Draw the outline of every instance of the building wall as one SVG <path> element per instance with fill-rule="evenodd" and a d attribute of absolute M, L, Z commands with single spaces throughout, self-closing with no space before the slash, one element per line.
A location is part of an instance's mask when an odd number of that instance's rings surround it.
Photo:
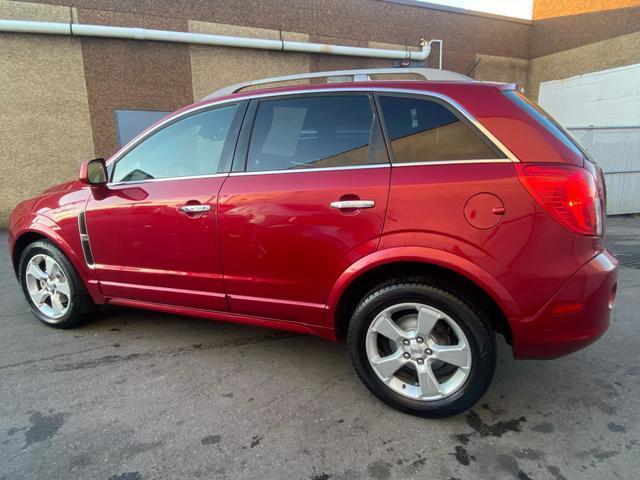
<path fill-rule="evenodd" d="M 528 93 L 534 100 L 538 98 L 540 82 L 566 78 L 573 76 L 631 64 L 640 63 L 640 31 L 617 37 L 544 56 L 532 59 L 529 63 L 528 86 Z M 636 27 L 640 30 L 640 26 Z"/>
<path fill-rule="evenodd" d="M 84 8 L 129 14 L 133 16 L 153 16 L 277 30 L 284 30 L 322 36 L 334 39 L 331 43 L 340 43 L 340 39 L 387 42 L 404 45 L 416 45 L 420 37 L 443 38 L 447 44 L 447 50 L 451 56 L 470 51 L 470 45 L 486 54 L 526 58 L 530 26 L 527 22 L 516 22 L 494 18 L 405 5 L 379 0 L 246 0 L 239 2 L 232 0 L 149 0 L 143 1 L 121 0 L 29 0 L 38 3 L 44 3 L 76 7 L 80 13 Z"/>
<path fill-rule="evenodd" d="M 81 38 L 81 42 L 86 86 L 88 94 L 94 143 L 97 156 L 108 157 L 115 151 L 117 145 L 114 109 L 135 109 L 172 111 L 193 101 L 189 45 L 93 38 Z M 150 16 L 135 16 L 124 13 L 81 8 L 77 10 L 77 23 L 122 26 L 134 25 L 146 28 L 187 31 L 187 22 L 179 19 Z"/>
<path fill-rule="evenodd" d="M 2 34 L 0 38 L 0 87 L 8 96 L 0 111 L 1 149 L 0 227 L 5 225 L 8 212 L 19 201 L 74 176 L 81 161 L 97 156 L 108 157 L 117 150 L 115 109 L 130 109 L 171 111 L 190 103 L 225 85 L 255 78 L 312 71 L 395 65 L 391 60 L 304 54 L 127 40 Z M 530 27 L 527 22 L 518 22 L 372 0 L 325 0 L 321 2 L 292 0 L 247 0 L 240 3 L 230 0 L 148 0 L 143 2 L 124 0 L 33 0 L 29 2 L 1 0 L 0 18 L 124 26 L 236 35 L 359 46 L 403 49 L 416 46 L 421 37 L 440 38 L 445 42 L 444 63 L 447 68 L 463 72 L 472 67 L 477 54 L 526 58 Z"/>
<path fill-rule="evenodd" d="M 285 72 L 298 72 L 302 73 L 310 71 L 310 54 L 305 54 L 278 52 L 262 50 L 190 45 L 190 55 L 193 96 L 195 100 L 200 99 L 218 89 L 231 84 L 254 79 L 281 75 Z M 197 21 L 189 21 L 189 32 L 271 39 L 280 39 L 280 32 L 276 30 L 237 26 Z M 282 38 L 293 41 L 309 42 L 309 35 L 287 32 L 282 32 Z"/>
<path fill-rule="evenodd" d="M 477 54 L 476 57 L 477 64 L 473 72 L 473 77 L 478 80 L 483 80 L 512 83 L 516 83 L 526 91 L 528 91 L 528 76 L 529 60 L 524 59 L 486 55 Z"/>
<path fill-rule="evenodd" d="M 22 35 L 0 34 L 0 89 L 2 100 L 0 111 L 0 226 L 4 225 L 9 212 L 18 200 L 34 196 L 45 188 L 73 178 L 77 171 L 80 159 L 94 158 L 94 152 L 88 96 L 84 77 L 82 48 L 79 40 L 67 37 L 52 37 L 44 41 L 40 35 Z M 47 6 L 0 3 L 0 18 L 14 18 L 44 21 L 69 21 L 69 9 Z"/>
<path fill-rule="evenodd" d="M 420 38 L 444 40 L 444 68 L 465 73 L 476 65 L 473 75 L 477 79 L 519 83 L 535 99 L 541 81 L 637 62 L 640 15 L 640 0 L 578 1 L 535 0 L 536 21 L 531 22 L 403 4 L 400 0 L 246 0 L 238 3 L 232 0 L 109 0 L 0 0 L 0 18 L 125 26 L 279 39 L 382 48 L 415 48 Z M 74 176 L 81 161 L 96 156 L 109 157 L 117 149 L 115 109 L 172 111 L 226 85 L 255 78 L 302 72 L 398 65 L 392 60 L 269 51 L 129 40 L 0 34 L 0 88 L 9 95 L 0 113 L 1 151 L 0 227 L 6 223 L 7 212 L 20 200 Z M 436 47 L 426 66 L 435 66 L 438 52 Z"/>
<path fill-rule="evenodd" d="M 535 58 L 620 36 L 640 30 L 640 0 L 535 0 L 534 4 L 530 51 L 530 58 Z"/>

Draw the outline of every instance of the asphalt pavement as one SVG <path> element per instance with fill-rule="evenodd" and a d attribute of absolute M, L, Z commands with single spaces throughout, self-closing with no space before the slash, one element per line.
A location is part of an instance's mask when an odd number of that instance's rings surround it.
<path fill-rule="evenodd" d="M 421 479 L 435 480 L 500 479 L 640 479 L 640 267 L 622 266 L 612 326 L 602 339 L 585 350 L 554 361 L 514 361 L 507 345 L 501 342 L 497 370 L 491 389 L 472 411 L 440 421 L 415 418 L 390 409 L 371 396 L 354 374 L 344 344 L 276 331 L 127 309 L 107 308 L 91 324 L 75 330 L 58 331 L 40 324 L 28 311 L 6 255 L 0 255 L 0 479 L 88 479 L 121 480 L 175 479 Z M 640 257 L 640 217 L 609 218 L 608 245 L 631 265 Z M 6 246 L 6 232 L 1 232 L 0 242 Z"/>

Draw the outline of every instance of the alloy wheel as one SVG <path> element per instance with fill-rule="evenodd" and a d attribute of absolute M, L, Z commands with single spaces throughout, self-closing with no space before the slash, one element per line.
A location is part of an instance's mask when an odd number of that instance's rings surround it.
<path fill-rule="evenodd" d="M 469 376 L 472 360 L 471 350 L 466 336 L 458 324 L 448 315 L 434 307 L 419 303 L 401 303 L 389 307 L 378 314 L 368 328 L 366 336 L 366 351 L 369 363 L 376 375 L 391 389 L 401 395 L 415 400 L 430 401 L 446 398 L 460 390 Z"/>
<path fill-rule="evenodd" d="M 71 289 L 66 274 L 58 262 L 51 256 L 44 254 L 36 254 L 29 261 L 25 271 L 27 290 L 34 306 L 38 309 L 38 311 L 50 319 L 49 323 L 55 323 L 68 312 L 71 303 Z"/>

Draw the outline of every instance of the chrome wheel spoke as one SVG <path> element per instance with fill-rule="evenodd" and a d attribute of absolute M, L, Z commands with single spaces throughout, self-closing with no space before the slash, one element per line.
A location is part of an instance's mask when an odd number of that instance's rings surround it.
<path fill-rule="evenodd" d="M 437 313 L 428 308 L 419 308 L 418 314 L 417 325 L 417 333 L 425 338 L 429 337 L 429 336 L 435 325 L 438 321 L 440 317 Z"/>
<path fill-rule="evenodd" d="M 371 360 L 371 365 L 378 373 L 382 378 L 387 379 L 391 376 L 404 365 L 405 361 L 402 356 L 402 352 L 398 351 L 397 352 L 388 356 L 380 358 L 380 357 Z"/>
<path fill-rule="evenodd" d="M 45 263 L 45 271 L 47 275 L 47 276 L 52 277 L 56 268 L 57 265 L 53 259 L 54 258 L 48 257 L 50 256 L 46 256 L 44 257 Z"/>
<path fill-rule="evenodd" d="M 418 377 L 420 393 L 423 396 L 432 396 L 441 394 L 440 385 L 429 363 L 431 362 L 428 362 L 418 368 Z"/>
<path fill-rule="evenodd" d="M 403 339 L 407 337 L 407 332 L 399 328 L 395 323 L 389 316 L 383 315 L 376 321 L 373 330 L 378 333 L 397 343 L 402 342 Z"/>
<path fill-rule="evenodd" d="M 44 304 L 46 299 L 50 296 L 50 292 L 43 288 L 44 289 L 37 290 L 34 292 L 30 292 L 31 297 L 36 305 L 40 306 Z"/>
<path fill-rule="evenodd" d="M 31 262 L 28 265 L 27 269 L 26 274 L 31 276 L 37 280 L 43 280 L 47 278 L 47 274 L 35 263 Z"/>
<path fill-rule="evenodd" d="M 66 298 L 69 298 L 70 294 L 70 288 L 68 282 L 66 278 L 60 279 L 62 278 L 57 278 L 54 283 L 55 287 L 59 293 L 63 294 Z"/>
<path fill-rule="evenodd" d="M 51 303 L 54 314 L 59 315 L 63 314 L 65 310 L 66 309 L 61 300 L 60 295 L 57 291 L 56 293 L 52 294 L 51 297 Z"/>
<path fill-rule="evenodd" d="M 448 346 L 438 345 L 434 345 L 430 348 L 432 349 L 434 358 L 446 363 L 463 368 L 469 368 L 471 357 L 471 353 L 467 345 L 463 344 L 459 345 Z"/>

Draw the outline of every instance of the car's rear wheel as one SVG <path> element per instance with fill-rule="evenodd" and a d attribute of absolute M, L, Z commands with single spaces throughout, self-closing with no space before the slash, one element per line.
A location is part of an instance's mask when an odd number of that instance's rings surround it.
<path fill-rule="evenodd" d="M 57 328 L 72 328 L 86 322 L 95 310 L 95 306 L 87 292 L 82 281 L 65 255 L 54 245 L 47 241 L 36 241 L 25 248 L 20 257 L 18 272 L 22 289 L 28 304 L 33 314 L 41 321 L 49 326 Z"/>
<path fill-rule="evenodd" d="M 397 409 L 411 414 L 426 417 L 441 417 L 457 414 L 473 406 L 485 392 L 491 381 L 495 367 L 496 356 L 495 337 L 482 311 L 462 295 L 436 287 L 423 278 L 388 282 L 375 288 L 363 299 L 354 312 L 348 331 L 348 344 L 356 371 L 370 391 L 384 402 Z"/>

